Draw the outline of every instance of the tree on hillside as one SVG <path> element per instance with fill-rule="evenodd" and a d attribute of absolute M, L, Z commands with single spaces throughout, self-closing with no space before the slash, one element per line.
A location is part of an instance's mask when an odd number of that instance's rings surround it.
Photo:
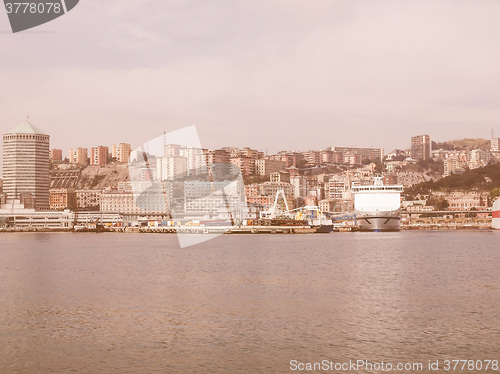
<path fill-rule="evenodd" d="M 489 194 L 490 200 L 490 201 L 494 201 L 496 198 L 500 196 L 500 188 L 496 187 L 490 191 L 490 196 Z"/>
<path fill-rule="evenodd" d="M 442 196 L 438 197 L 431 197 L 431 198 L 427 200 L 426 204 L 428 205 L 432 205 L 437 210 L 444 210 L 448 208 L 449 206 L 449 204 L 447 200 Z"/>
<path fill-rule="evenodd" d="M 500 185 L 500 164 L 490 164 L 485 167 L 464 171 L 463 175 L 453 174 L 439 180 L 424 182 L 413 186 L 406 191 L 406 193 L 414 195 L 421 193 L 421 194 L 425 194 L 432 190 L 449 191 L 457 190 L 466 191 L 476 190 L 485 192 L 490 191 L 495 187 Z"/>

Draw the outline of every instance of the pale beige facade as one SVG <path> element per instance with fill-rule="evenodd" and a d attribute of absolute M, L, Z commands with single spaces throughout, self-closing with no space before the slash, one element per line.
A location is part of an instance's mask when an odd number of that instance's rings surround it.
<path fill-rule="evenodd" d="M 97 207 L 101 205 L 100 204 L 102 194 L 102 190 L 75 190 L 76 196 L 76 200 L 78 208 L 85 209 L 93 207 Z"/>
<path fill-rule="evenodd" d="M 285 169 L 285 163 L 279 160 L 271 159 L 259 159 L 255 161 L 255 174 L 268 176 L 273 173 L 278 172 L 279 172 Z"/>
<path fill-rule="evenodd" d="M 87 148 L 80 148 L 82 147 L 75 149 L 70 149 L 69 154 L 69 162 L 73 164 L 77 164 L 84 165 L 88 164 L 88 152 Z"/>
<path fill-rule="evenodd" d="M 114 158 L 117 162 L 124 163 L 128 163 L 131 152 L 131 148 L 130 144 L 124 143 L 118 143 L 120 144 L 116 144 L 112 145 L 112 158 Z"/>

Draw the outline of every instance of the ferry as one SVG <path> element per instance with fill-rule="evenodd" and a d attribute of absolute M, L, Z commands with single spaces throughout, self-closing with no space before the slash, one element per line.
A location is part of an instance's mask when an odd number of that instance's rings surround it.
<path fill-rule="evenodd" d="M 499 229 L 500 231 L 500 198 L 498 198 L 494 203 L 492 209 L 492 228 L 495 229 Z"/>
<path fill-rule="evenodd" d="M 404 190 L 403 185 L 384 185 L 381 177 L 374 177 L 374 184 L 366 186 L 352 186 L 352 191 L 354 194 L 354 201 L 355 215 L 360 231 L 400 231 L 400 218 L 401 194 Z"/>

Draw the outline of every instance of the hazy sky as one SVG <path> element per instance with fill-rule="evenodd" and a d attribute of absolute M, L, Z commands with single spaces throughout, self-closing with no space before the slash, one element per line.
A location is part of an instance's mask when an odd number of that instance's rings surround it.
<path fill-rule="evenodd" d="M 468 137 L 488 137 L 492 127 L 500 137 L 500 0 L 396 0 L 392 1 L 322 0 L 123 0 L 117 1 L 81 0 L 79 5 L 65 16 L 31 31 L 12 35 L 5 10 L 0 9 L 0 131 L 4 133 L 19 124 L 28 114 L 33 123 L 51 135 L 51 147 L 67 149 L 126 142 L 136 146 L 163 133 L 191 125 L 197 125 L 203 147 L 214 148 L 230 145 L 252 147 L 273 152 L 283 149 L 309 150 L 338 145 L 385 147 L 387 151 L 397 148 L 408 148 L 411 135 L 427 133 L 436 141 Z"/>

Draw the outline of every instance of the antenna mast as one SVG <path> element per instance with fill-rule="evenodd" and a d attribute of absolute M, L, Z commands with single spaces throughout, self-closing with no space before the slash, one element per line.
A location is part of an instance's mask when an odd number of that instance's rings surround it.
<path fill-rule="evenodd" d="M 164 131 L 163 136 L 163 157 L 169 156 L 167 155 L 166 144 L 166 131 Z"/>

